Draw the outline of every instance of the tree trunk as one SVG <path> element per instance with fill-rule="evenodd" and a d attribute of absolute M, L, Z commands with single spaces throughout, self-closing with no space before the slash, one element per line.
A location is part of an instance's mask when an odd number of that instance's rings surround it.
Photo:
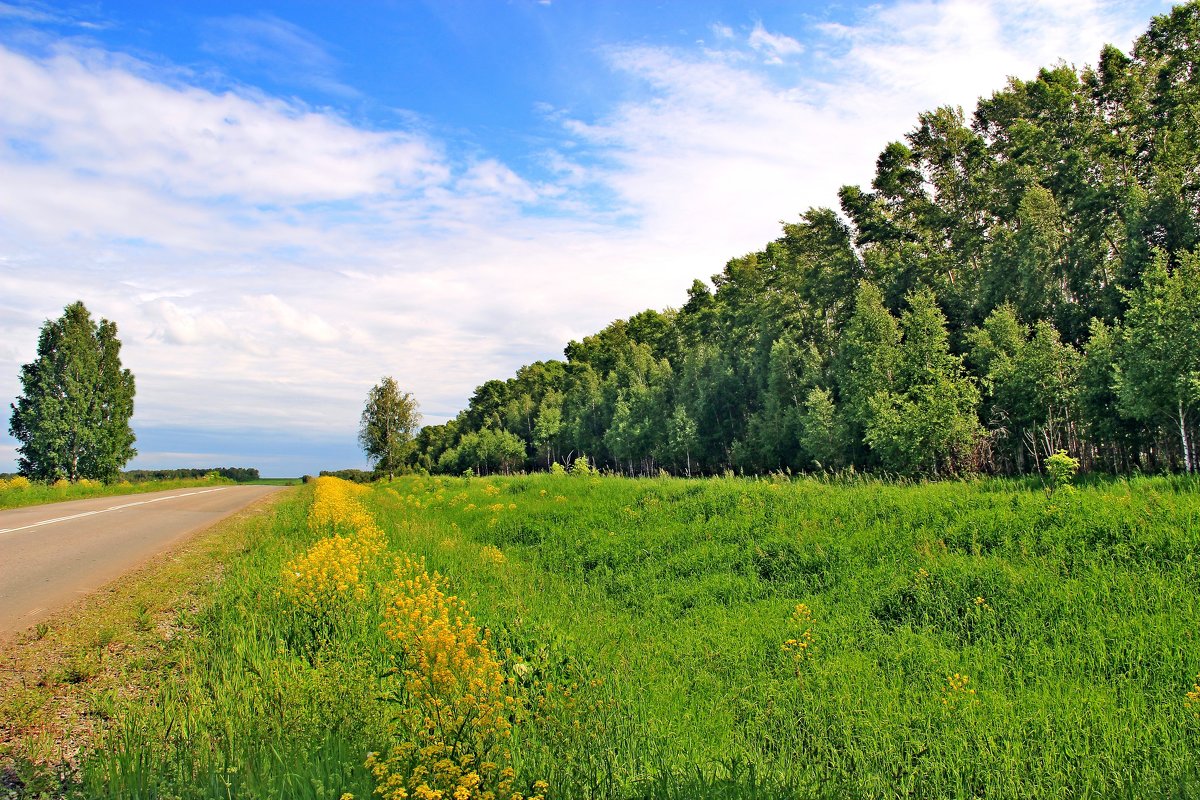
<path fill-rule="evenodd" d="M 1193 468 L 1190 443 L 1187 428 L 1187 416 L 1182 398 L 1178 400 L 1177 413 L 1177 418 L 1179 427 L 1185 471 L 1189 474 L 1193 472 Z"/>

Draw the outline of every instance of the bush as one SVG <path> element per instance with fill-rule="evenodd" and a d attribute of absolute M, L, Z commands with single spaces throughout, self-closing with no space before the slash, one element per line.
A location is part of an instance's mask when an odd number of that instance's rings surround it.
<path fill-rule="evenodd" d="M 589 460 L 586 456 L 580 456 L 573 461 L 570 470 L 570 474 L 575 476 L 586 477 L 593 475 L 598 474 L 598 470 L 591 467 Z"/>
<path fill-rule="evenodd" d="M 1054 492 L 1070 486 L 1079 468 L 1079 461 L 1067 455 L 1066 450 L 1060 450 L 1047 458 L 1045 462 L 1046 471 L 1050 481 L 1050 492 Z"/>

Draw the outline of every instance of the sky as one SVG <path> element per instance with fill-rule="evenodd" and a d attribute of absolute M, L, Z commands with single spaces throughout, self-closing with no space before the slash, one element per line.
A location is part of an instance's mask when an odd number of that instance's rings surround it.
<path fill-rule="evenodd" d="M 564 345 L 646 308 L 679 307 L 692 281 L 719 273 L 728 259 L 762 248 L 809 207 L 835 206 L 840 185 L 869 184 L 878 152 L 914 128 L 918 113 L 950 104 L 971 113 L 977 99 L 1055 63 L 1094 64 L 1105 42 L 1127 50 L 1152 17 L 1170 9 L 1164 0 L 895 0 L 821 3 L 714 0 L 394 0 L 166 3 L 156 0 L 70 3 L 0 0 L 0 418 L 0 472 L 16 470 L 16 442 L 7 434 L 9 405 L 20 392 L 19 368 L 34 359 L 39 328 L 76 299 L 118 326 L 123 362 L 137 377 L 134 468 L 247 466 L 273 477 L 368 465 L 355 439 L 367 390 L 386 375 L 417 397 L 426 424 L 442 423 L 462 410 L 477 386 L 539 359 L 561 358 Z"/>

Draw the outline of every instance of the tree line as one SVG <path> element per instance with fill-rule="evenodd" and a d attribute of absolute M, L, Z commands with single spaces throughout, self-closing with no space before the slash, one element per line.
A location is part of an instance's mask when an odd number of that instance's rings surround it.
<path fill-rule="evenodd" d="M 204 478 L 214 474 L 238 482 L 258 481 L 261 477 L 258 468 L 244 467 L 212 467 L 207 468 L 144 469 L 126 470 L 120 473 L 121 479 L 136 483 L 141 482 Z"/>
<path fill-rule="evenodd" d="M 1200 52 L 1200 2 L 1192 1 L 1156 18 L 1128 53 L 1106 45 L 1096 66 L 1080 70 L 1060 63 L 980 100 L 971 118 L 948 106 L 920 114 L 914 128 L 880 153 L 871 187 L 844 186 L 836 208 L 811 208 L 761 250 L 733 259 L 708 283 L 696 279 L 682 308 L 644 311 L 566 346 L 565 359 L 534 362 L 507 379 L 484 382 L 455 420 L 422 428 L 404 454 L 405 464 L 435 472 L 533 470 L 587 456 L 600 466 L 627 474 L 748 472 L 856 468 L 919 476 L 1038 472 L 1051 454 L 1064 450 L 1092 470 L 1194 470 L 1200 385 Z"/>

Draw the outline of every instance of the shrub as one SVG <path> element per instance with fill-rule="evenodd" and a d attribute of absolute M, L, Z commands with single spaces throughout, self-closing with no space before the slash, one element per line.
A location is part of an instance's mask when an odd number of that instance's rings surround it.
<path fill-rule="evenodd" d="M 1066 450 L 1060 450 L 1047 458 L 1045 462 L 1046 471 L 1050 481 L 1050 489 L 1052 493 L 1060 489 L 1070 486 L 1079 468 L 1079 461 L 1067 455 Z"/>

